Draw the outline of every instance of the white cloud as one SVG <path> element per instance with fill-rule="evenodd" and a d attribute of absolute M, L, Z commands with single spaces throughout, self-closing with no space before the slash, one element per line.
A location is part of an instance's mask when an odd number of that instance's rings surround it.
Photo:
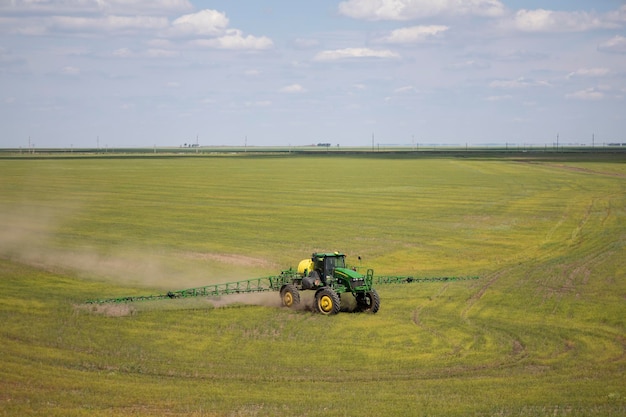
<path fill-rule="evenodd" d="M 271 106 L 272 102 L 268 100 L 261 100 L 259 101 L 249 101 L 244 103 L 245 106 L 248 107 L 266 107 Z"/>
<path fill-rule="evenodd" d="M 47 29 L 43 23 L 43 19 L 39 18 L 31 18 L 27 19 L 14 17 L 0 17 L 0 33 L 6 33 L 30 36 L 36 36 L 45 34 Z"/>
<path fill-rule="evenodd" d="M 301 86 L 302 85 L 296 84 L 291 84 L 280 89 L 280 92 L 289 93 L 301 93 L 306 92 L 306 89 Z"/>
<path fill-rule="evenodd" d="M 618 35 L 604 42 L 599 45 L 598 49 L 603 52 L 626 54 L 626 37 Z"/>
<path fill-rule="evenodd" d="M 106 33 L 110 35 L 123 34 L 132 34 L 144 31 L 162 37 L 185 37 L 194 39 L 191 45 L 224 49 L 238 49 L 259 50 L 273 47 L 272 39 L 264 36 L 259 37 L 250 35 L 244 36 L 241 30 L 228 28 L 229 20 L 225 14 L 215 10 L 205 9 L 194 13 L 186 14 L 177 18 L 171 22 L 165 17 L 149 15 L 106 15 L 98 16 L 58 15 L 38 17 L 29 16 L 21 17 L 0 18 L 0 32 L 40 36 L 52 33 Z M 172 41 L 162 38 L 152 40 L 148 44 L 154 48 L 143 54 L 152 57 L 168 57 L 179 56 L 172 49 Z M 125 1 L 134 7 L 150 9 L 147 5 L 151 3 L 144 0 L 123 0 L 107 1 L 99 0 L 109 5 L 113 4 L 120 5 Z M 159 5 L 173 8 L 177 4 L 183 4 L 176 0 L 167 0 L 155 3 L 155 7 Z M 58 4 L 58 0 L 32 0 L 48 4 Z M 78 7 L 82 0 L 66 0 Z M 125 50 L 117 50 L 115 56 L 124 56 Z"/>
<path fill-rule="evenodd" d="M 457 15 L 474 15 L 495 17 L 504 14 L 504 5 L 498 0 L 350 0 L 339 3 L 339 13 L 356 19 L 373 20 L 409 20 L 446 14 Z"/>
<path fill-rule="evenodd" d="M 607 19 L 620 23 L 626 23 L 626 5 L 622 5 L 618 10 L 610 12 L 607 15 Z"/>
<path fill-rule="evenodd" d="M 16 59 L 12 54 L 11 51 L 7 50 L 7 49 L 0 46 L 0 64 L 4 64 L 13 63 L 17 60 Z"/>
<path fill-rule="evenodd" d="M 185 11 L 193 8 L 192 4 L 187 0 L 95 0 L 99 8 L 106 11 L 112 11 L 130 13 L 168 13 Z M 73 2 L 86 3 L 82 0 L 73 0 Z"/>
<path fill-rule="evenodd" d="M 142 16 L 126 16 L 112 15 L 97 17 L 60 16 L 12 18 L 0 19 L 0 30 L 5 32 L 24 35 L 38 36 L 54 32 L 68 32 L 85 33 L 108 32 L 116 32 L 133 33 L 142 30 L 159 30 L 167 28 L 169 23 L 166 17 Z"/>
<path fill-rule="evenodd" d="M 500 52 L 493 55 L 493 59 L 497 61 L 506 62 L 520 62 L 524 63 L 526 62 L 542 60 L 549 58 L 549 54 L 544 52 L 525 50 L 527 49 L 515 49 L 511 50 L 505 50 Z"/>
<path fill-rule="evenodd" d="M 179 56 L 179 52 L 177 51 L 164 49 L 150 48 L 145 53 L 147 57 L 152 58 L 170 58 Z"/>
<path fill-rule="evenodd" d="M 513 19 L 513 27 L 518 30 L 526 32 L 581 32 L 595 29 L 618 28 L 619 24 L 608 18 L 606 15 L 602 16 L 595 13 L 578 11 L 569 12 L 567 11 L 555 11 L 543 9 L 530 10 L 522 9 L 517 11 Z"/>
<path fill-rule="evenodd" d="M 120 48 L 112 51 L 112 56 L 119 58 L 134 58 L 138 57 L 157 58 L 171 58 L 176 57 L 180 55 L 179 51 L 170 49 L 162 48 L 149 48 L 140 52 L 136 52 L 128 48 Z"/>
<path fill-rule="evenodd" d="M 546 81 L 539 81 L 523 78 L 525 77 L 521 77 L 511 80 L 494 80 L 488 85 L 492 88 L 512 89 L 532 87 L 545 87 L 551 85 Z"/>
<path fill-rule="evenodd" d="M 397 88 L 394 91 L 394 93 L 398 94 L 413 93 L 417 92 L 417 91 L 413 86 L 409 85 L 407 86 L 405 86 Z"/>
<path fill-rule="evenodd" d="M 229 20 L 225 14 L 214 10 L 207 9 L 194 13 L 185 15 L 173 21 L 171 29 L 168 33 L 178 36 L 185 36 L 197 38 L 191 44 L 202 47 L 207 47 L 219 49 L 258 50 L 268 49 L 273 47 L 273 41 L 264 35 L 259 37 L 251 35 L 244 36 L 241 30 L 232 28 L 228 29 Z"/>
<path fill-rule="evenodd" d="M 245 71 L 244 70 L 244 75 L 248 76 L 253 77 L 259 76 L 261 73 L 262 72 L 257 69 L 249 69 Z"/>
<path fill-rule="evenodd" d="M 449 26 L 437 25 L 431 25 L 427 26 L 423 25 L 407 27 L 394 30 L 387 35 L 380 38 L 379 41 L 384 43 L 399 44 L 407 44 L 423 42 L 433 38 L 448 30 Z"/>
<path fill-rule="evenodd" d="M 568 74 L 567 78 L 578 77 L 601 77 L 608 74 L 611 71 L 607 68 L 582 68 Z"/>
<path fill-rule="evenodd" d="M 113 56 L 124 58 L 132 57 L 133 55 L 133 53 L 131 49 L 127 48 L 120 48 L 113 51 Z"/>
<path fill-rule="evenodd" d="M 149 46 L 149 47 L 163 49 L 171 49 L 175 47 L 175 45 L 172 41 L 165 39 L 152 39 L 145 42 L 145 44 Z"/>
<path fill-rule="evenodd" d="M 504 101 L 509 100 L 513 98 L 511 95 L 492 95 L 485 98 L 486 101 L 495 102 Z"/>
<path fill-rule="evenodd" d="M 154 14 L 163 14 L 191 10 L 193 7 L 188 0 L 95 0 L 91 1 L 85 0 L 6 0 L 0 3 L 0 10 L 7 9 L 12 11 L 21 12 L 52 13 L 56 14 L 61 13 L 91 13 L 95 12 L 118 13 L 130 15 L 135 14 L 149 13 Z"/>
<path fill-rule="evenodd" d="M 354 58 L 398 58 L 399 55 L 389 50 L 377 50 L 366 48 L 346 48 L 344 49 L 330 50 L 322 51 L 315 55 L 314 60 L 319 61 L 329 61 Z"/>
<path fill-rule="evenodd" d="M 143 16 L 128 16 L 111 15 L 97 18 L 91 18 L 68 16 L 54 16 L 50 18 L 50 24 L 52 28 L 59 29 L 65 31 L 80 31 L 84 32 L 101 31 L 149 30 L 160 29 L 167 27 L 168 23 L 167 19 L 163 17 Z"/>
<path fill-rule="evenodd" d="M 302 38 L 298 38 L 293 42 L 295 47 L 299 49 L 310 49 L 318 46 L 320 41 L 313 39 Z"/>
<path fill-rule="evenodd" d="M 191 36 L 216 36 L 224 33 L 229 23 L 229 20 L 224 13 L 219 12 L 215 10 L 206 9 L 195 13 L 183 15 L 172 22 L 171 28 L 171 32 L 176 35 Z"/>
<path fill-rule="evenodd" d="M 244 36 L 240 30 L 236 29 L 229 29 L 226 35 L 210 39 L 199 39 L 191 43 L 197 46 L 221 49 L 259 50 L 268 49 L 273 47 L 273 41 L 269 38 L 265 36 L 257 37 L 250 35 Z"/>
<path fill-rule="evenodd" d="M 480 70 L 490 68 L 489 62 L 481 60 L 470 59 L 463 61 L 454 63 L 447 66 L 446 68 L 450 70 L 460 70 L 464 71 L 469 70 Z"/>
<path fill-rule="evenodd" d="M 75 76 L 80 74 L 80 68 L 75 67 L 71 66 L 67 66 L 63 68 L 62 67 L 61 73 L 65 75 Z"/>
<path fill-rule="evenodd" d="M 588 100 L 600 100 L 605 98 L 605 94 L 598 90 L 593 88 L 589 88 L 577 91 L 573 93 L 565 95 L 569 99 Z"/>

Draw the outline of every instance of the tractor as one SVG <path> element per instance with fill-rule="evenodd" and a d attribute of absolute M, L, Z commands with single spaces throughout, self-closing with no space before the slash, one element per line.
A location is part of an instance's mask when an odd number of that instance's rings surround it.
<path fill-rule="evenodd" d="M 287 307 L 296 307 L 300 302 L 300 291 L 315 290 L 315 307 L 318 312 L 325 315 L 337 314 L 341 307 L 341 294 L 350 293 L 355 297 L 357 311 L 377 313 L 380 306 L 380 299 L 378 294 L 372 286 L 373 280 L 373 269 L 368 269 L 365 275 L 357 272 L 357 268 L 350 268 L 346 266 L 345 255 L 338 252 L 332 253 L 313 253 L 311 258 L 303 260 L 298 264 L 297 271 L 289 270 L 281 272 L 285 283 L 281 286 L 280 293 L 282 304 Z"/>
<path fill-rule="evenodd" d="M 380 307 L 380 299 L 378 293 L 373 289 L 374 273 L 372 269 L 367 269 L 365 275 L 358 272 L 356 267 L 350 268 L 346 266 L 345 255 L 338 252 L 332 253 L 313 253 L 311 258 L 300 262 L 296 270 L 291 269 L 283 271 L 278 275 L 210 285 L 168 292 L 157 295 L 116 297 L 106 299 L 86 300 L 88 304 L 120 303 L 192 297 L 211 297 L 224 295 L 270 291 L 279 291 L 283 306 L 294 307 L 300 303 L 300 291 L 315 290 L 315 309 L 325 315 L 337 314 L 341 308 L 341 295 L 350 292 L 356 301 L 356 311 L 376 313 Z M 396 276 L 377 276 L 376 284 L 392 284 L 432 282 L 445 282 L 480 278 L 477 276 L 459 277 L 455 276 L 429 277 Z"/>

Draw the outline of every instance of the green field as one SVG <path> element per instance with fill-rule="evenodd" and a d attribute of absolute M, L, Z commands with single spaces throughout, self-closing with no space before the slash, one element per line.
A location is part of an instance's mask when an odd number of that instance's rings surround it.
<path fill-rule="evenodd" d="M 6 157 L 0 160 L 0 416 L 589 416 L 625 416 L 626 410 L 626 158 L 623 154 L 517 155 L 506 157 L 408 154 L 368 155 L 244 155 L 76 157 Z M 345 312 L 332 316 L 281 308 L 276 293 L 96 306 L 84 304 L 89 299 L 160 292 L 274 274 L 319 251 L 343 251 L 353 263 L 374 268 L 376 275 L 480 276 L 479 280 L 378 286 L 382 307 L 376 315 Z"/>

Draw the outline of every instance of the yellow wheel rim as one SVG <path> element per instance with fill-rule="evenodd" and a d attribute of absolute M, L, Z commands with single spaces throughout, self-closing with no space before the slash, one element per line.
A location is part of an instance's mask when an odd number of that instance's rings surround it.
<path fill-rule="evenodd" d="M 331 297 L 326 295 L 325 295 L 321 297 L 319 301 L 319 305 L 320 309 L 324 312 L 328 312 L 332 311 L 333 305 L 333 301 Z"/>
<path fill-rule="evenodd" d="M 286 292 L 283 297 L 283 301 L 286 307 L 291 307 L 293 303 L 293 296 L 290 292 Z"/>

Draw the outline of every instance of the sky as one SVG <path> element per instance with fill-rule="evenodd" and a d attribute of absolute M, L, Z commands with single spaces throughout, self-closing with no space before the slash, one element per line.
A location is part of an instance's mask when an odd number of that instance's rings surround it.
<path fill-rule="evenodd" d="M 285 1 L 113 0 L 0 0 L 0 148 L 162 147 L 195 144 L 202 146 L 298 146 L 321 143 L 343 146 L 446 144 L 476 146 L 490 144 L 547 145 L 626 143 L 626 2 L 614 0 L 345 0 Z"/>

